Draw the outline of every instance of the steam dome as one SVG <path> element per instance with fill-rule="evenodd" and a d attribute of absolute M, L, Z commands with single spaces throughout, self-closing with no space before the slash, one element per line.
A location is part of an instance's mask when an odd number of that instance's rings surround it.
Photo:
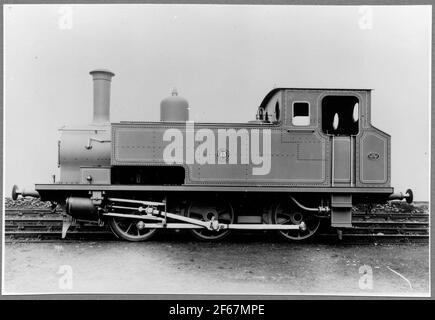
<path fill-rule="evenodd" d="M 160 104 L 160 120 L 166 122 L 185 122 L 189 120 L 189 105 L 187 100 L 180 96 L 178 96 L 178 91 L 174 88 L 172 92 L 172 95 L 162 100 Z"/>

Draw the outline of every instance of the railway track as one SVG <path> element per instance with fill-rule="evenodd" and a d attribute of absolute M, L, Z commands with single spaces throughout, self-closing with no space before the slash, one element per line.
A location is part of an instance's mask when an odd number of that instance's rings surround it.
<path fill-rule="evenodd" d="M 354 227 L 350 229 L 345 229 L 341 230 L 341 238 L 348 239 L 388 239 L 418 241 L 428 241 L 429 237 L 429 214 L 420 212 L 382 212 L 376 211 L 369 214 L 362 211 L 354 211 L 352 223 Z M 62 227 L 62 211 L 52 211 L 47 208 L 32 209 L 20 208 L 7 208 L 5 213 L 5 236 L 8 241 L 13 241 L 14 239 L 47 240 L 60 239 Z M 94 240 L 99 239 L 116 239 L 107 227 L 99 228 L 96 224 L 88 223 L 82 223 L 70 230 L 67 235 L 67 239 L 90 239 Z M 320 230 L 318 236 L 323 237 L 337 237 L 337 230 L 324 227 Z"/>

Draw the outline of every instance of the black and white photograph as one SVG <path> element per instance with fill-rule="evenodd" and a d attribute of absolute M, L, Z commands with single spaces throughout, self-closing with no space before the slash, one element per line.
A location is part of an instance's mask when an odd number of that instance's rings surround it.
<path fill-rule="evenodd" d="M 248 299 L 257 296 L 284 297 L 430 297 L 430 210 L 432 5 L 299 5 L 235 4 L 3 4 L 3 136 L 2 295 L 22 296 L 95 294 L 161 296 L 169 299 L 215 295 L 222 297 L 241 295 Z M 168 314 L 201 316 L 214 310 L 177 307 Z M 262 306 L 254 303 L 230 312 L 240 314 L 262 314 Z"/>

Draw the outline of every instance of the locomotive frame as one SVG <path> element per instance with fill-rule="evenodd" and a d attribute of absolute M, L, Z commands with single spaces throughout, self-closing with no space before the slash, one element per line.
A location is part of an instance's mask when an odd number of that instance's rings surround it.
<path fill-rule="evenodd" d="M 330 221 L 331 226 L 338 229 L 352 227 L 352 206 L 358 203 L 381 203 L 395 199 L 413 202 L 413 192 L 409 189 L 404 193 L 395 193 L 390 184 L 390 136 L 371 125 L 371 89 L 313 89 L 277 88 L 268 93 L 258 108 L 256 120 L 248 123 L 196 123 L 196 130 L 188 119 L 188 103 L 176 94 L 161 103 L 161 122 L 130 122 L 110 123 L 110 83 L 114 74 L 106 70 L 95 70 L 90 72 L 94 80 L 94 120 L 92 124 L 76 128 L 61 128 L 62 137 L 59 146 L 60 181 L 52 184 L 35 184 L 36 191 L 21 190 L 15 185 L 11 195 L 15 200 L 19 195 L 39 197 L 65 209 L 63 238 L 71 224 L 82 221 L 90 221 L 103 225 L 108 224 L 117 236 L 130 241 L 148 240 L 159 229 L 189 229 L 199 240 L 219 240 L 227 236 L 230 230 L 277 230 L 280 235 L 289 240 L 303 240 L 315 234 L 322 221 Z M 164 154 L 169 144 L 173 144 L 178 134 L 183 142 L 183 156 L 167 161 Z M 259 159 L 262 148 L 264 157 L 269 157 L 269 169 L 257 175 L 259 162 L 252 163 L 253 156 Z M 196 150 L 201 146 L 209 162 L 196 163 Z M 214 137 L 226 134 L 224 149 L 221 142 L 204 139 L 206 133 Z M 226 147 L 235 138 L 236 148 Z M 172 130 L 171 139 L 166 139 L 168 130 Z M 258 138 L 254 152 L 253 136 Z M 193 156 L 193 162 L 188 159 L 190 151 Z M 196 139 L 199 131 L 202 135 L 202 139 Z"/>

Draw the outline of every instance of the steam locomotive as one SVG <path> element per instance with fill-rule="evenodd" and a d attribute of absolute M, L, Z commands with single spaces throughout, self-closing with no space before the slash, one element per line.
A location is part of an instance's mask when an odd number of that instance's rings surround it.
<path fill-rule="evenodd" d="M 404 193 L 395 193 L 390 185 L 391 155 L 390 135 L 371 125 L 371 89 L 319 89 L 275 88 L 266 95 L 257 110 L 256 119 L 245 123 L 196 123 L 189 120 L 189 103 L 175 91 L 160 103 L 161 122 L 145 122 L 125 121 L 110 123 L 110 86 L 114 73 L 102 69 L 89 72 L 93 78 L 93 123 L 78 127 L 64 127 L 60 129 L 61 137 L 58 143 L 58 165 L 60 169 L 60 179 L 50 184 L 36 184 L 35 191 L 20 190 L 15 184 L 12 191 L 13 200 L 20 196 L 34 196 L 64 208 L 63 238 L 71 225 L 83 221 L 91 221 L 103 226 L 108 224 L 117 237 L 131 241 L 142 241 L 150 238 L 160 229 L 187 229 L 200 240 L 214 241 L 224 238 L 233 230 L 274 230 L 287 240 L 302 240 L 314 236 L 322 220 L 339 230 L 352 227 L 352 206 L 358 203 L 384 203 L 390 200 L 413 200 L 413 191 L 409 189 Z"/>

